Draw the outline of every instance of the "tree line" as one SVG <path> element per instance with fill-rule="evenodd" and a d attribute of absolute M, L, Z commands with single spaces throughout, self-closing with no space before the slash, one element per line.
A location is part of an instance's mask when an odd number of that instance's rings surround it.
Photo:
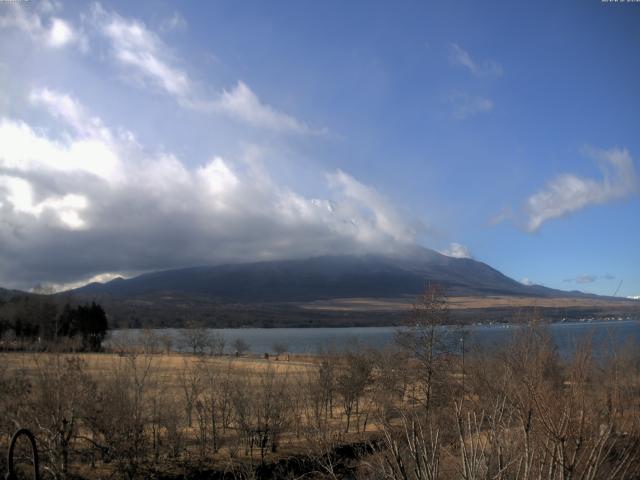
<path fill-rule="evenodd" d="M 108 319 L 103 307 L 94 302 L 83 304 L 62 303 L 48 296 L 40 295 L 26 295 L 22 294 L 13 296 L 5 300 L 0 299 L 0 346 L 4 349 L 22 349 L 26 348 L 42 350 L 46 347 L 65 348 L 80 351 L 100 351 L 108 330 Z"/>

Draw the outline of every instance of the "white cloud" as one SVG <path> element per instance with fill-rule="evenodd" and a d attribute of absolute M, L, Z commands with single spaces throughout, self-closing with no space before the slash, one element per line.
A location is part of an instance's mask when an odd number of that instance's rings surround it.
<path fill-rule="evenodd" d="M 640 300 L 640 295 L 635 295 L 637 296 L 629 296 L 626 298 L 636 300 Z"/>
<path fill-rule="evenodd" d="M 110 183 L 122 180 L 122 163 L 120 158 L 124 153 L 125 147 L 129 147 L 131 135 L 126 132 L 118 138 L 97 118 L 87 114 L 83 106 L 70 96 L 46 88 L 33 90 L 29 96 L 32 103 L 38 106 L 44 106 L 52 116 L 61 120 L 65 126 L 71 128 L 71 132 L 63 140 L 56 140 L 45 137 L 24 122 L 0 118 L 0 168 L 10 169 L 16 173 L 40 172 L 44 174 L 65 174 L 81 172 L 95 176 Z"/>
<path fill-rule="evenodd" d="M 239 184 L 239 179 L 221 157 L 216 157 L 205 165 L 197 170 L 197 174 L 202 181 L 206 189 L 215 197 L 223 196 L 234 190 Z"/>
<path fill-rule="evenodd" d="M 200 95 L 196 84 L 184 68 L 180 67 L 175 56 L 171 55 L 169 46 L 155 33 L 140 21 L 124 18 L 114 12 L 108 12 L 97 3 L 93 10 L 93 22 L 97 30 L 108 40 L 112 57 L 132 75 L 131 79 L 142 85 L 152 85 L 176 99 L 181 106 L 206 112 L 221 113 L 251 126 L 283 132 L 306 133 L 324 133 L 310 129 L 307 125 L 261 101 L 245 82 L 240 81 L 230 90 L 223 90 L 210 99 Z M 179 24 L 179 17 L 171 17 Z"/>
<path fill-rule="evenodd" d="M 596 179 L 583 177 L 572 174 L 561 175 L 551 180 L 544 189 L 530 196 L 526 202 L 525 209 L 528 219 L 526 228 L 530 233 L 539 229 L 543 223 L 551 219 L 560 218 L 595 204 L 602 204 L 612 201 L 629 197 L 638 193 L 639 189 L 638 179 L 632 158 L 626 149 L 613 148 L 609 150 L 601 150 L 589 149 L 585 152 L 599 162 L 602 170 L 602 179 Z"/>
<path fill-rule="evenodd" d="M 0 192 L 4 191 L 4 198 L 8 205 L 12 205 L 14 212 L 24 213 L 39 218 L 46 212 L 52 212 L 60 223 L 70 229 L 80 229 L 84 227 L 85 223 L 81 216 L 81 211 L 87 208 L 87 199 L 83 195 L 69 194 L 62 196 L 51 196 L 41 201 L 37 202 L 34 198 L 33 186 L 27 181 L 18 177 L 4 175 L 0 175 Z"/>
<path fill-rule="evenodd" d="M 70 142 L 63 142 L 47 138 L 41 135 L 25 123 L 6 119 L 0 119 L 0 143 L 2 155 L 2 168 L 11 169 L 17 172 L 32 172 L 36 171 L 65 173 L 82 171 L 99 177 L 105 180 L 113 180 L 119 175 L 120 160 L 110 144 L 94 138 L 85 139 L 79 137 Z"/>
<path fill-rule="evenodd" d="M 530 286 L 537 285 L 527 277 L 525 277 L 519 282 L 526 286 Z"/>
<path fill-rule="evenodd" d="M 28 9 L 17 2 L 7 2 L 5 14 L 0 17 L 0 29 L 18 29 L 25 33 L 33 40 L 46 47 L 53 48 L 59 48 L 71 45 L 76 45 L 84 52 L 88 47 L 87 39 L 81 31 L 77 30 L 66 20 L 52 15 L 57 9 L 49 2 L 41 2 L 37 8 Z"/>
<path fill-rule="evenodd" d="M 160 25 L 160 30 L 164 32 L 177 31 L 182 31 L 186 29 L 188 25 L 186 20 L 179 12 L 175 11 L 171 16 L 163 21 Z"/>
<path fill-rule="evenodd" d="M 314 207 L 326 208 L 331 215 L 336 215 L 347 228 L 343 231 L 352 231 L 357 239 L 364 244 L 375 242 L 380 238 L 380 234 L 394 242 L 405 243 L 412 243 L 415 237 L 415 231 L 404 222 L 398 213 L 391 206 L 389 201 L 373 188 L 363 184 L 339 169 L 337 172 L 327 175 L 330 184 L 339 195 L 338 200 L 332 204 L 312 203 Z"/>
<path fill-rule="evenodd" d="M 309 128 L 292 117 L 276 110 L 269 106 L 261 102 L 254 92 L 243 82 L 239 81 L 233 89 L 229 91 L 224 91 L 216 104 L 216 108 L 234 118 L 245 122 L 251 125 L 278 131 L 306 132 L 310 132 Z"/>
<path fill-rule="evenodd" d="M 509 207 L 504 207 L 500 212 L 493 216 L 488 220 L 489 225 L 496 225 L 501 223 L 509 219 L 513 218 L 513 210 Z"/>
<path fill-rule="evenodd" d="M 612 275 L 608 274 L 599 276 L 590 274 L 582 274 L 575 277 L 569 278 L 564 279 L 564 281 L 569 283 L 574 282 L 580 284 L 585 284 L 592 283 L 600 279 L 603 280 L 612 280 L 616 278 Z"/>
<path fill-rule="evenodd" d="M 179 100 L 185 102 L 191 94 L 191 82 L 186 72 L 173 65 L 174 61 L 169 54 L 169 49 L 159 37 L 145 26 L 141 21 L 126 19 L 113 12 L 107 12 L 99 4 L 95 4 L 93 10 L 93 21 L 98 31 L 106 37 L 110 43 L 111 53 L 115 60 L 135 73 L 141 81 L 153 84 Z"/>
<path fill-rule="evenodd" d="M 595 281 L 599 278 L 595 275 L 582 274 L 577 276 L 574 280 L 577 283 L 582 284 L 586 284 L 595 282 Z"/>
<path fill-rule="evenodd" d="M 462 245 L 458 243 L 452 242 L 447 249 L 440 252 L 444 255 L 455 258 L 473 258 L 473 257 L 470 251 L 467 247 Z"/>
<path fill-rule="evenodd" d="M 68 23 L 63 20 L 58 18 L 53 18 L 51 26 L 49 32 L 49 36 L 48 41 L 51 46 L 56 47 L 60 47 L 65 45 L 71 42 L 74 37 L 74 33 Z"/>
<path fill-rule="evenodd" d="M 118 278 L 128 278 L 128 276 L 115 272 L 107 272 L 88 277 L 75 281 L 63 283 L 55 283 L 49 282 L 41 283 L 37 283 L 35 287 L 28 290 L 33 293 L 48 294 L 62 292 L 81 287 L 94 282 L 105 283 Z"/>
<path fill-rule="evenodd" d="M 469 52 L 465 50 L 458 45 L 454 43 L 450 45 L 450 52 L 449 59 L 451 64 L 465 68 L 474 75 L 478 77 L 501 76 L 503 72 L 502 66 L 498 63 L 492 60 L 487 60 L 480 62 L 473 59 Z"/>
<path fill-rule="evenodd" d="M 96 117 L 91 117 L 79 102 L 70 96 L 47 88 L 38 88 L 31 91 L 29 98 L 32 104 L 44 106 L 49 112 L 53 116 L 62 120 L 83 136 L 101 138 L 106 141 L 112 141 L 112 136 L 108 129 L 104 127 L 100 119 Z"/>
<path fill-rule="evenodd" d="M 447 98 L 448 103 L 452 106 L 452 114 L 454 118 L 462 120 L 479 114 L 488 112 L 492 110 L 494 106 L 493 101 L 484 97 L 468 95 L 468 94 L 460 92 L 452 92 Z"/>
<path fill-rule="evenodd" d="M 59 128 L 41 129 L 14 118 L 0 117 L 0 261 L 0 284 L 28 288 L 39 282 L 65 284 L 108 272 L 133 272 L 219 262 L 301 257 L 337 253 L 391 252 L 414 240 L 413 232 L 381 194 L 341 171 L 327 175 L 327 193 L 325 198 L 310 198 L 274 181 L 266 169 L 254 168 L 256 151 L 251 151 L 249 160 L 214 157 L 203 165 L 188 168 L 176 155 L 165 152 L 154 153 L 132 141 L 130 133 L 117 134 L 72 97 L 49 89 L 37 89 L 30 96 L 34 108 L 45 108 L 59 123 Z"/>
<path fill-rule="evenodd" d="M 47 15 L 48 14 L 52 14 L 61 10 L 62 10 L 62 4 L 57 0 L 41 0 L 36 3 L 35 7 L 37 11 L 41 14 Z"/>

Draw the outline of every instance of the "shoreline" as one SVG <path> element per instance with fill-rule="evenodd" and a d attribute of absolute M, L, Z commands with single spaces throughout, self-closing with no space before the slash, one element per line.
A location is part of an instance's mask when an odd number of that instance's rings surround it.
<path fill-rule="evenodd" d="M 352 325 L 335 325 L 327 326 L 317 325 L 295 326 L 254 326 L 248 325 L 233 327 L 214 327 L 204 326 L 200 328 L 208 330 L 231 330 L 235 331 L 252 330 L 320 330 L 325 329 L 329 330 L 354 329 L 383 329 L 408 327 L 407 323 L 401 324 Z M 615 318 L 593 318 L 581 320 L 579 319 L 557 320 L 547 321 L 543 319 L 537 320 L 538 324 L 542 326 L 549 325 L 576 325 L 614 323 L 625 322 L 640 322 L 640 315 L 635 317 Z M 483 322 L 471 323 L 449 323 L 438 325 L 438 327 L 453 328 L 490 327 L 494 326 L 504 328 L 523 326 L 527 325 L 532 322 L 503 322 L 496 321 L 488 323 Z M 151 326 L 149 327 L 121 327 L 115 328 L 109 331 L 141 331 L 150 330 L 154 331 L 159 330 L 192 330 L 193 328 L 181 326 L 174 327 L 164 326 Z"/>

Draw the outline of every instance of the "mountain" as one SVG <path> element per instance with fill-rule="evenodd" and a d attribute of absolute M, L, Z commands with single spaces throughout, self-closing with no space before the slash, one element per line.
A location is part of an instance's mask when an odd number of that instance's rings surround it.
<path fill-rule="evenodd" d="M 330 327 L 400 325 L 408 320 L 412 303 L 429 282 L 443 286 L 450 304 L 450 321 L 459 323 L 525 321 L 532 318 L 543 318 L 551 320 L 625 317 L 640 318 L 640 301 L 598 296 L 575 291 L 569 292 L 521 284 L 486 264 L 469 258 L 453 258 L 425 248 L 414 248 L 397 255 L 336 255 L 300 259 L 192 267 L 146 273 L 130 279 L 117 278 L 105 283 L 92 283 L 76 289 L 55 294 L 61 305 L 66 302 L 81 303 L 96 301 L 105 308 L 112 328 L 173 327 L 200 325 L 223 328 L 248 327 Z M 0 304 L 17 295 L 38 295 L 0 288 Z"/>
<path fill-rule="evenodd" d="M 486 264 L 469 258 L 452 258 L 428 249 L 416 248 L 409 253 L 391 256 L 376 255 L 324 256 L 300 260 L 274 261 L 185 268 L 148 273 L 129 279 L 118 278 L 106 283 L 93 283 L 74 290 L 79 295 L 105 295 L 122 298 L 160 293 L 199 295 L 215 298 L 223 302 L 262 303 L 298 302 L 339 298 L 366 297 L 379 297 L 392 298 L 420 293 L 429 281 L 444 286 L 450 296 L 512 295 L 550 297 L 586 296 L 579 292 L 565 292 L 538 286 L 526 286 L 508 277 Z"/>
<path fill-rule="evenodd" d="M 17 290 L 13 290 L 5 289 L 0 287 L 0 301 L 6 301 L 13 297 L 18 296 L 30 295 L 29 294 L 29 293 Z"/>
<path fill-rule="evenodd" d="M 92 283 L 63 294 L 75 297 L 79 301 L 97 300 L 106 308 L 112 325 L 118 327 L 178 327 L 196 323 L 216 327 L 286 327 L 399 325 L 406 321 L 411 303 L 429 282 L 443 286 L 450 300 L 452 321 L 467 322 L 490 321 L 520 321 L 538 315 L 551 319 L 638 315 L 637 302 L 576 292 L 567 292 L 534 285 L 526 286 L 506 276 L 487 264 L 469 258 L 453 258 L 425 248 L 413 248 L 400 255 L 347 255 L 321 256 L 306 259 L 271 261 L 185 268 L 153 272 L 128 279 L 118 278 L 106 283 Z"/>

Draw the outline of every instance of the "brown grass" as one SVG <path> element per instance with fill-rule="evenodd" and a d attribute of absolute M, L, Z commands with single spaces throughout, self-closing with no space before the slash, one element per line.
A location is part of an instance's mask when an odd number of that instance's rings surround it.
<path fill-rule="evenodd" d="M 495 308 L 507 307 L 512 308 L 532 307 L 549 308 L 569 308 L 576 307 L 580 308 L 597 307 L 631 306 L 630 300 L 622 299 L 618 300 L 586 298 L 547 298 L 516 296 L 486 296 L 480 297 L 462 296 L 460 297 L 448 297 L 449 308 L 453 310 L 460 309 Z M 377 311 L 381 312 L 390 311 L 409 311 L 413 305 L 413 299 L 383 298 L 345 298 L 343 299 L 319 300 L 303 304 L 303 308 L 311 310 L 328 311 Z"/>
<path fill-rule="evenodd" d="M 244 356 L 240 357 L 230 356 L 215 357 L 176 353 L 168 354 L 150 354 L 134 356 L 136 363 L 141 367 L 146 360 L 151 359 L 155 373 L 164 379 L 172 379 L 177 386 L 177 377 L 180 372 L 191 367 L 198 362 L 204 362 L 212 367 L 224 368 L 231 363 L 235 371 L 250 375 L 262 373 L 270 368 L 278 374 L 297 375 L 308 373 L 317 367 L 314 358 L 309 356 L 297 356 L 291 355 L 289 361 L 283 356 L 277 361 L 274 356 L 269 359 L 251 356 Z M 110 372 L 129 358 L 115 353 L 65 353 L 1 352 L 0 360 L 10 372 L 14 370 L 20 370 L 26 373 L 36 370 L 38 364 L 46 363 L 47 357 L 58 356 L 80 357 L 85 363 L 89 374 L 97 377 Z"/>

